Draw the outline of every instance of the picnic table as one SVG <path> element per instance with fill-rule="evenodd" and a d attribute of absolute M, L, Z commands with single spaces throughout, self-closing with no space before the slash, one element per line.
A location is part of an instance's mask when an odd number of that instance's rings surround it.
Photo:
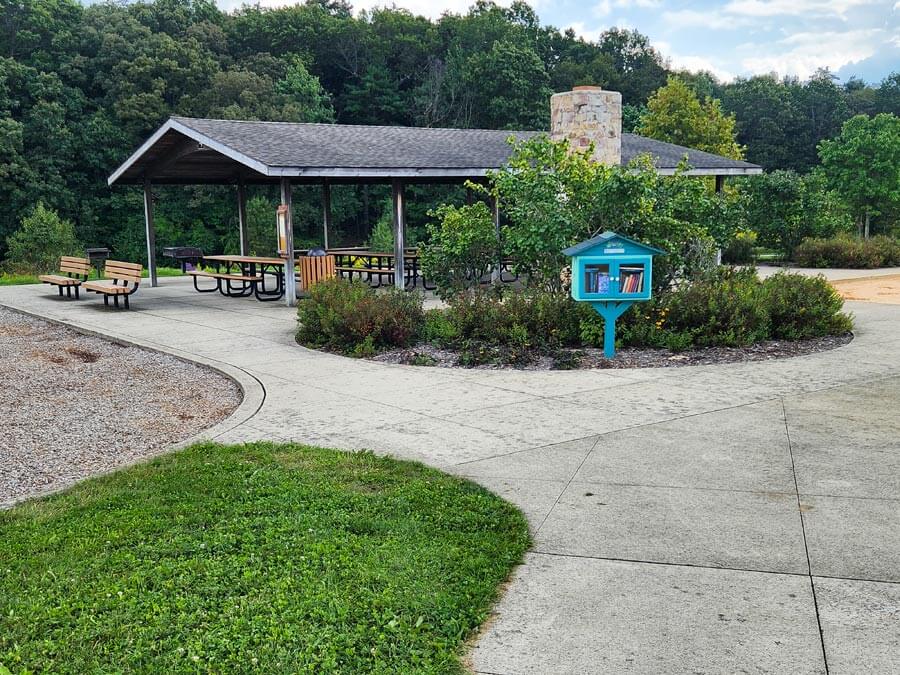
<path fill-rule="evenodd" d="M 200 292 L 213 292 L 217 290 L 227 297 L 245 297 L 253 294 L 259 301 L 270 301 L 282 298 L 285 291 L 284 268 L 286 262 L 284 258 L 234 255 L 203 255 L 203 263 L 213 265 L 215 272 L 196 270 L 187 273 L 194 277 L 194 288 Z M 197 282 L 198 277 L 216 279 L 216 288 L 200 289 Z M 267 277 L 274 278 L 274 289 L 267 285 Z"/>
<path fill-rule="evenodd" d="M 394 282 L 395 264 L 395 253 L 355 249 L 329 249 L 328 253 L 336 258 L 336 272 L 342 276 L 352 279 L 354 274 L 360 279 L 364 279 L 377 288 L 384 280 L 390 283 Z M 405 277 L 404 282 L 408 289 L 415 288 L 421 278 L 423 287 L 428 290 L 434 290 L 435 286 L 430 286 L 421 271 L 420 258 L 417 249 L 406 249 L 404 256 Z"/>

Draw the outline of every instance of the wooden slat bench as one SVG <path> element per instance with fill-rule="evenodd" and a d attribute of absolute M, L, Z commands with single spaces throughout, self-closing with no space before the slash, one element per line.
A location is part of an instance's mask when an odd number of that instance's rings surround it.
<path fill-rule="evenodd" d="M 94 281 L 82 283 L 82 288 L 102 295 L 104 299 L 104 304 L 108 306 L 110 296 L 114 299 L 115 307 L 119 307 L 119 297 L 123 297 L 125 309 L 129 308 L 129 296 L 137 291 L 141 280 L 142 264 L 108 260 L 105 265 L 104 274 L 105 281 Z"/>
<path fill-rule="evenodd" d="M 249 275 L 230 273 L 199 270 L 191 270 L 186 273 L 193 277 L 194 288 L 199 292 L 213 292 L 218 291 L 228 297 L 244 297 L 253 293 L 256 285 L 264 280 L 262 275 Z M 198 285 L 197 280 L 202 277 L 216 280 L 216 286 L 208 289 L 201 289 Z M 241 286 L 237 289 L 232 286 L 232 282 L 240 282 Z"/>
<path fill-rule="evenodd" d="M 60 274 L 47 274 L 38 276 L 40 281 L 57 287 L 61 298 L 65 288 L 67 297 L 72 298 L 72 288 L 75 292 L 75 299 L 79 299 L 79 287 L 87 280 L 90 273 L 90 261 L 85 258 L 66 256 L 62 256 L 60 260 Z"/>

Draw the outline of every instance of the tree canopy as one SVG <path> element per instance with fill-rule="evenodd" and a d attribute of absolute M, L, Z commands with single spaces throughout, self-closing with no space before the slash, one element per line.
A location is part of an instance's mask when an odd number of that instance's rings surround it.
<path fill-rule="evenodd" d="M 659 87 L 654 106 L 677 94 L 692 119 L 708 126 L 676 141 L 729 155 L 745 145 L 747 159 L 768 167 L 806 171 L 818 163 L 817 143 L 837 135 L 843 123 L 854 114 L 900 113 L 900 72 L 873 88 L 854 79 L 841 87 L 826 71 L 808 82 L 760 76 L 722 85 L 711 76 L 681 74 L 698 101 L 686 96 L 682 85 L 666 85 L 672 69 L 644 34 L 613 27 L 591 41 L 543 24 L 524 1 L 502 7 L 487 0 L 477 0 L 465 14 L 448 13 L 435 21 L 392 7 L 356 13 L 342 0 L 311 0 L 277 9 L 248 4 L 230 13 L 219 10 L 212 0 L 153 0 L 82 5 L 75 0 L 0 0 L 0 204 L 0 260 L 4 257 L 7 238 L 39 201 L 74 224 L 79 239 L 86 245 L 113 245 L 120 256 L 138 260 L 143 257 L 140 196 L 134 189 L 106 187 L 105 177 L 170 115 L 393 125 L 546 129 L 549 93 L 589 83 L 622 92 L 628 129 L 658 113 L 643 110 Z M 233 198 L 225 188 L 161 188 L 157 216 L 171 225 L 172 244 L 188 243 L 187 234 L 207 230 L 211 247 L 236 245 Z M 378 215 L 385 191 L 377 186 L 335 190 L 335 234 L 360 235 Z M 319 229 L 318 192 L 297 189 L 298 228 Z M 411 220 L 423 228 L 427 208 L 410 199 Z M 737 144 L 726 138 L 733 125 Z M 433 188 L 416 188 L 425 197 Z M 660 123 L 660 133 L 675 133 Z"/>
<path fill-rule="evenodd" d="M 743 159 L 743 148 L 735 141 L 735 117 L 722 112 L 720 100 L 707 97 L 702 101 L 679 77 L 670 77 L 666 85 L 657 90 L 649 99 L 646 111 L 641 117 L 636 129 L 637 133 L 652 138 L 736 159 Z"/>

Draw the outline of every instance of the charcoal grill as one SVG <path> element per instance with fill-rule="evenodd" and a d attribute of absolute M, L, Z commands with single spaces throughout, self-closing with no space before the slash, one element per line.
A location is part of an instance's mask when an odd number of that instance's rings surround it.
<path fill-rule="evenodd" d="M 88 258 L 91 264 L 96 270 L 98 279 L 102 279 L 104 274 L 102 274 L 105 261 L 108 259 L 111 252 L 109 248 L 101 247 L 97 247 L 95 248 L 86 248 L 85 251 Z"/>
<path fill-rule="evenodd" d="M 189 264 L 195 268 L 203 257 L 202 250 L 196 247 L 183 247 L 165 247 L 162 252 L 163 256 L 176 260 L 181 266 L 182 272 L 186 272 Z"/>

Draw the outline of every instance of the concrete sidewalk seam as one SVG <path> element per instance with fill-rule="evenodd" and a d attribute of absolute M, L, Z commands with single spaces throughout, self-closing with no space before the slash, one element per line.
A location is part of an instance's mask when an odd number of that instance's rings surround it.
<path fill-rule="evenodd" d="M 805 522 L 797 477 L 790 432 L 785 403 L 782 398 L 782 411 L 785 430 L 787 437 L 788 449 L 791 462 L 791 470 L 794 482 L 796 494 L 796 500 L 805 554 L 806 555 L 808 575 L 820 640 L 821 650 L 826 675 L 829 673 L 828 657 L 824 640 L 824 635 L 814 580 L 812 574 Z"/>

